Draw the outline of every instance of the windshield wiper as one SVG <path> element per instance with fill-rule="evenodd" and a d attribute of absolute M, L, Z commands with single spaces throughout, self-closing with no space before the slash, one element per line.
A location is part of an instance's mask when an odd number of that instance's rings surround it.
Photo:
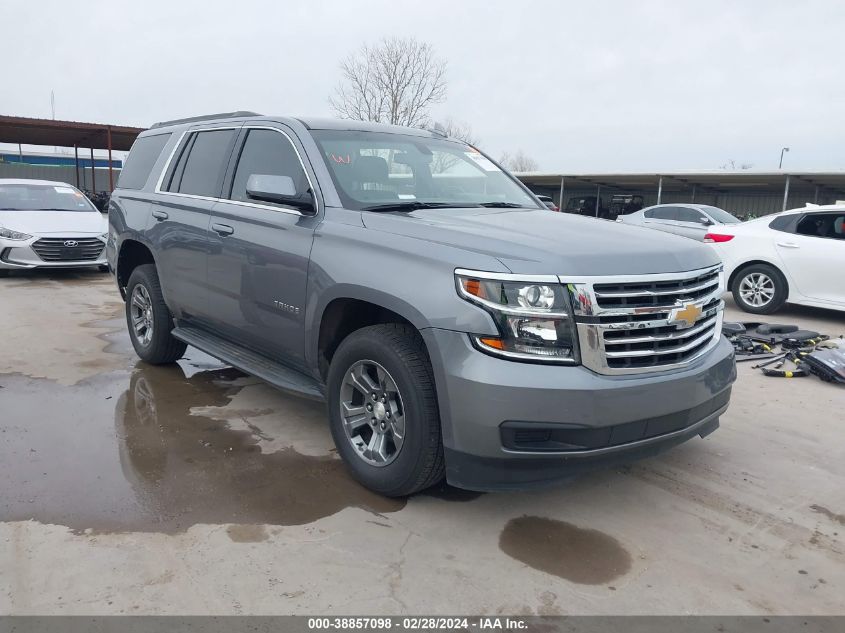
<path fill-rule="evenodd" d="M 518 203 L 503 202 L 497 201 L 487 202 L 478 203 L 479 206 L 490 208 L 529 208 L 531 207 L 526 207 L 522 204 Z"/>
<path fill-rule="evenodd" d="M 463 207 L 468 205 L 461 204 L 433 202 L 409 201 L 390 203 L 362 207 L 361 211 L 370 211 L 383 212 L 394 211 L 411 211 L 421 209 L 428 209 L 454 207 Z"/>

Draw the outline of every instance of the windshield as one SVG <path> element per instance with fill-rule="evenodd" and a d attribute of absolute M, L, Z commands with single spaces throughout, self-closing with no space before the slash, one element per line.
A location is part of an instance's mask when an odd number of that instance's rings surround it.
<path fill-rule="evenodd" d="M 535 200 L 507 174 L 482 154 L 467 144 L 457 141 L 388 133 L 336 130 L 313 130 L 312 134 L 320 148 L 345 208 L 360 210 L 377 210 L 381 206 L 393 208 L 404 206 L 410 209 L 428 206 L 505 206 L 539 208 Z"/>
<path fill-rule="evenodd" d="M 0 211 L 28 211 L 39 210 L 50 211 L 54 210 L 61 211 L 88 212 L 97 210 L 81 192 L 69 185 L 17 184 L 0 184 Z"/>
<path fill-rule="evenodd" d="M 734 223 L 740 223 L 740 220 L 726 211 L 722 209 L 713 206 L 701 205 L 700 209 L 708 215 L 714 220 L 719 223 L 729 224 Z"/>

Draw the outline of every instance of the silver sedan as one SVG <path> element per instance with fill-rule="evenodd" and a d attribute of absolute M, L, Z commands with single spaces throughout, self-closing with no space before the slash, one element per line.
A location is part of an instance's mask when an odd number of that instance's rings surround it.
<path fill-rule="evenodd" d="M 106 270 L 107 263 L 104 251 L 107 239 L 108 225 L 107 216 L 97 210 L 81 191 L 66 183 L 40 180 L 12 179 L 0 179 L 0 276 L 8 275 L 9 271 L 46 267 L 55 268 L 99 267 Z"/>
<path fill-rule="evenodd" d="M 714 225 L 740 224 L 740 220 L 724 210 L 713 206 L 689 203 L 673 203 L 650 206 L 628 215 L 618 216 L 617 222 L 641 226 L 672 233 L 701 241 Z"/>

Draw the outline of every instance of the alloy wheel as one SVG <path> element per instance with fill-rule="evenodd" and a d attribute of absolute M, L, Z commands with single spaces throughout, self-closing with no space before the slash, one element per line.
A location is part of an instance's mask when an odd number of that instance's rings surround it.
<path fill-rule="evenodd" d="M 755 272 L 747 275 L 741 280 L 739 287 L 739 293 L 742 299 L 749 305 L 756 307 L 762 307 L 770 303 L 773 299 L 775 295 L 775 284 L 773 279 L 764 273 Z"/>
<path fill-rule="evenodd" d="M 132 295 L 130 299 L 130 313 L 131 325 L 134 331 L 134 335 L 137 341 L 144 347 L 148 346 L 152 341 L 154 326 L 154 319 L 152 303 L 148 290 L 143 285 L 139 283 L 133 289 Z"/>
<path fill-rule="evenodd" d="M 340 403 L 340 412 L 346 437 L 360 459 L 372 466 L 383 467 L 393 462 L 402 450 L 405 436 L 405 411 L 400 393 L 395 381 L 386 369 L 374 361 L 362 360 L 353 364 L 346 373 L 341 386 Z"/>

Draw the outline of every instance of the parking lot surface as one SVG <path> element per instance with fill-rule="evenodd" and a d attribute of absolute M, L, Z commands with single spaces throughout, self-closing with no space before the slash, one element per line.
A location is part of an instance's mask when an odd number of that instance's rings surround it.
<path fill-rule="evenodd" d="M 138 362 L 126 336 L 121 302 L 111 276 L 94 273 L 24 273 L 0 281 L 0 614 L 378 614 L 382 613 L 637 614 L 835 614 L 845 612 L 845 389 L 816 379 L 768 379 L 744 362 L 720 430 L 703 440 L 697 438 L 658 457 L 540 491 L 477 494 L 444 486 L 408 499 L 386 500 L 355 485 L 335 454 L 321 404 L 283 394 L 190 348 L 178 365 L 154 368 Z M 736 311 L 729 300 L 728 318 L 798 324 L 834 336 L 845 334 L 844 313 L 792 307 L 764 320 Z"/>

